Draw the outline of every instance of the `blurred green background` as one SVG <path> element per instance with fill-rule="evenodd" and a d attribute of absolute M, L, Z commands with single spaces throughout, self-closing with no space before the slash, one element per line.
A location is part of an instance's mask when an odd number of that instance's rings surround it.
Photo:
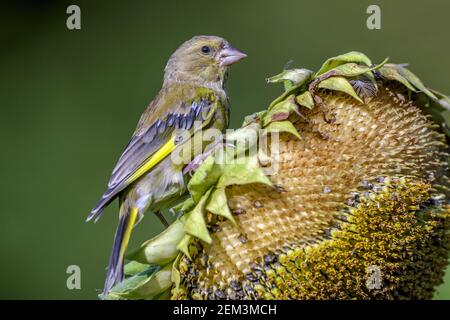
<path fill-rule="evenodd" d="M 111 205 L 97 225 L 84 223 L 87 214 L 103 192 L 113 166 L 132 133 L 142 111 L 159 89 L 166 60 L 180 43 L 197 34 L 219 34 L 249 55 L 248 59 L 232 68 L 228 85 L 232 106 L 232 127 L 239 126 L 244 115 L 263 109 L 279 93 L 281 88 L 267 85 L 263 79 L 279 72 L 287 61 L 294 60 L 293 65 L 316 69 L 325 58 L 352 50 L 365 51 L 376 63 L 388 56 L 395 62 L 409 62 L 413 70 L 431 87 L 449 93 L 450 60 L 449 56 L 450 2 L 434 0 L 422 1 L 380 1 L 370 0 L 348 1 L 210 1 L 128 1 L 112 4 L 105 1 L 16 1 L 2 7 L 0 11 L 0 130 L 2 145 L 0 187 L 1 206 L 0 213 L 0 298 L 94 299 L 102 287 L 117 217 L 117 204 Z M 137 228 L 133 236 L 131 248 L 162 229 L 153 216 L 148 215 Z M 66 28 L 66 7 L 73 2 L 81 7 L 82 30 L 71 31 Z M 366 8 L 371 4 L 379 4 L 382 14 L 382 29 L 371 31 L 366 28 Z M 81 290 L 68 290 L 66 286 L 66 267 L 73 264 L 81 267 Z M 450 272 L 447 272 L 446 283 L 439 288 L 437 298 L 450 298 Z"/>

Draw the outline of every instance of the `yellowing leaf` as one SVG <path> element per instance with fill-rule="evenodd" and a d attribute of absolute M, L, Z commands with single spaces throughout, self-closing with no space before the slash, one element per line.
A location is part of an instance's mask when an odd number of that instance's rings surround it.
<path fill-rule="evenodd" d="M 363 103 L 362 99 L 357 95 L 352 86 L 346 78 L 342 77 L 332 77 L 327 79 L 326 79 L 319 83 L 318 88 L 322 88 L 332 90 L 340 91 L 348 94 L 360 102 Z"/>
<path fill-rule="evenodd" d="M 267 126 L 270 122 L 275 121 L 280 121 L 284 120 L 288 118 L 292 111 L 297 111 L 298 107 L 295 102 L 295 95 L 291 95 L 283 101 L 281 101 L 268 110 L 268 111 L 264 116 L 262 120 L 262 127 Z"/>
<path fill-rule="evenodd" d="M 243 122 L 242 127 L 245 127 L 253 123 L 258 122 L 259 122 L 261 118 L 266 112 L 266 110 L 258 112 L 256 112 L 250 115 L 246 116 L 245 117 Z"/>
<path fill-rule="evenodd" d="M 314 101 L 312 96 L 310 92 L 308 91 L 306 91 L 296 97 L 295 99 L 296 103 L 300 105 L 309 109 L 312 109 L 314 106 Z"/>

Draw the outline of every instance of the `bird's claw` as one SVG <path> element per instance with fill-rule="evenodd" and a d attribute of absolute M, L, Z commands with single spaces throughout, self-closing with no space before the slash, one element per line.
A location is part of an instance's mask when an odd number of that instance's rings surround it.
<path fill-rule="evenodd" d="M 206 158 L 201 157 L 201 160 L 200 157 L 201 156 L 205 155 L 203 154 L 200 155 L 195 157 L 183 170 L 183 174 L 189 174 L 190 177 L 192 177 L 193 173 L 197 170 L 200 165 Z"/>
<path fill-rule="evenodd" d="M 177 219 L 181 218 L 182 215 L 183 217 L 184 212 L 183 210 L 177 211 L 173 208 L 170 208 L 169 211 L 172 215 L 174 217 Z"/>
<path fill-rule="evenodd" d="M 221 142 L 219 142 L 209 149 L 209 150 L 198 155 L 188 164 L 187 164 L 183 170 L 183 174 L 188 174 L 192 177 L 194 173 L 207 157 L 213 153 L 216 150 L 221 147 L 233 147 L 235 146 L 228 143 Z"/>

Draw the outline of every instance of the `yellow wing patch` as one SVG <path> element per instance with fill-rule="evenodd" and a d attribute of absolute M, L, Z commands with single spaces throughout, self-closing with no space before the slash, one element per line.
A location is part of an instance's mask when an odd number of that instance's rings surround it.
<path fill-rule="evenodd" d="M 134 182 L 144 174 L 150 170 L 160 162 L 167 156 L 173 152 L 173 151 L 178 145 L 175 144 L 175 137 L 173 137 L 167 142 L 157 151 L 138 168 L 126 181 L 127 186 L 128 185 Z M 204 120 L 200 129 L 203 129 L 209 122 L 217 108 L 213 107 L 209 111 L 206 117 L 205 122 Z"/>
<path fill-rule="evenodd" d="M 128 185 L 136 180 L 160 162 L 174 150 L 175 146 L 175 138 L 172 138 L 167 142 L 157 151 L 138 168 L 127 180 L 126 184 Z"/>

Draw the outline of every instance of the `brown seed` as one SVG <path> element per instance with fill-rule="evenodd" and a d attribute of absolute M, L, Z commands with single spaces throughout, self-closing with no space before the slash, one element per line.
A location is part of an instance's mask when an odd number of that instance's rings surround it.
<path fill-rule="evenodd" d="M 246 212 L 246 210 L 242 208 L 236 208 L 233 212 L 233 214 L 238 215 L 245 214 Z"/>
<path fill-rule="evenodd" d="M 247 235 L 242 234 L 238 236 L 240 237 L 238 238 L 241 243 L 243 244 L 247 243 L 248 239 L 246 236 Z"/>

